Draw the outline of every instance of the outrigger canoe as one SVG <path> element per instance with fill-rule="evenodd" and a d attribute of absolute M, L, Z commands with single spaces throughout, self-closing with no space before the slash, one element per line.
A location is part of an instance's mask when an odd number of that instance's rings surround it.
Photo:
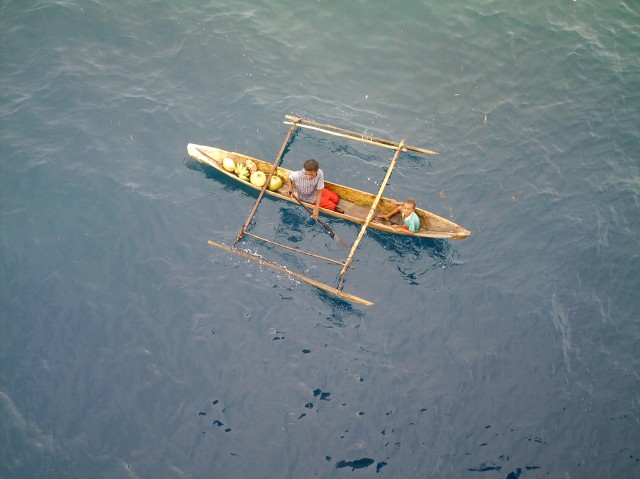
<path fill-rule="evenodd" d="M 397 204 L 392 200 L 382 196 L 400 154 L 404 151 L 411 151 L 429 155 L 437 155 L 438 153 L 418 147 L 406 145 L 404 138 L 399 143 L 355 132 L 291 115 L 286 115 L 284 123 L 290 125 L 289 131 L 273 164 L 242 154 L 204 145 L 188 144 L 188 154 L 196 160 L 213 168 L 232 179 L 241 182 L 260 191 L 252 209 L 244 224 L 240 229 L 233 245 L 229 246 L 210 240 L 208 244 L 245 258 L 253 260 L 278 271 L 289 274 L 318 288 L 346 300 L 365 305 L 374 305 L 371 301 L 343 291 L 343 287 L 347 271 L 352 268 L 351 264 L 355 253 L 368 227 L 396 234 L 408 234 L 415 237 L 462 239 L 470 235 L 469 231 L 446 219 L 422 209 L 415 209 L 421 220 L 421 228 L 416 234 L 393 228 L 393 223 L 381 220 L 379 216 L 391 210 Z M 381 183 L 379 192 L 375 195 L 341 185 L 325 181 L 325 187 L 337 193 L 340 197 L 339 205 L 344 213 L 321 209 L 321 213 L 347 220 L 362 225 L 359 234 L 351 246 L 346 243 L 318 218 L 318 221 L 337 242 L 350 249 L 347 258 L 342 262 L 275 242 L 252 233 L 248 229 L 260 202 L 265 193 L 286 201 L 298 201 L 287 194 L 287 180 L 291 171 L 279 166 L 287 146 L 297 128 L 306 128 L 332 135 L 395 150 L 394 156 Z M 334 263 L 342 266 L 339 283 L 337 288 L 303 274 L 291 272 L 287 268 L 236 248 L 237 244 L 245 234 L 259 240 Z M 260 188 L 224 169 L 223 163 L 226 158 L 231 158 L 235 164 L 246 163 L 250 159 L 267 177 L 267 182 Z M 267 186 L 274 173 L 284 179 L 284 185 L 275 191 L 270 191 Z M 311 214 L 311 210 L 304 203 L 300 204 Z M 399 218 L 392 217 L 396 222 L 400 223 Z"/>
<path fill-rule="evenodd" d="M 455 239 L 457 240 L 466 238 L 470 235 L 470 231 L 445 218 L 420 208 L 416 208 L 416 212 L 420 218 L 420 230 L 416 233 L 411 233 L 405 230 L 392 228 L 394 224 L 401 224 L 400 214 L 393 216 L 390 221 L 383 220 L 377 215 L 386 213 L 394 208 L 395 201 L 385 197 L 381 197 L 375 210 L 373 219 L 367 227 L 395 234 L 401 234 L 429 238 Z M 271 163 L 239 153 L 225 150 L 214 147 L 190 143 L 186 148 L 190 157 L 217 170 L 222 174 L 260 192 L 261 188 L 241 179 L 232 172 L 227 172 L 222 165 L 223 160 L 228 157 L 234 160 L 235 164 L 249 160 L 253 161 L 258 169 L 269 175 L 273 167 Z M 344 219 L 362 225 L 366 220 L 376 195 L 353 188 L 330 182 L 325 181 L 325 188 L 333 191 L 339 195 L 340 199 L 339 206 L 345 213 L 340 213 L 322 208 L 319 209 L 322 214 Z M 264 190 L 270 196 L 295 203 L 296 201 L 287 194 L 287 178 L 292 171 L 278 166 L 275 173 L 283 179 L 283 186 L 276 191 Z"/>

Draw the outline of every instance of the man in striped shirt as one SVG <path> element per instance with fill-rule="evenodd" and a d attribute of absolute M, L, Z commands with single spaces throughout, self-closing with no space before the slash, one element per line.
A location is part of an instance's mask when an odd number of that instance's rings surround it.
<path fill-rule="evenodd" d="M 336 192 L 324 188 L 324 174 L 317 161 L 313 159 L 309 159 L 303 164 L 303 169 L 290 174 L 288 178 L 288 193 L 291 197 L 295 190 L 300 201 L 314 204 L 312 216 L 316 220 L 318 217 L 320 207 L 340 213 L 345 213 L 342 209 L 337 206 L 340 199 Z"/>

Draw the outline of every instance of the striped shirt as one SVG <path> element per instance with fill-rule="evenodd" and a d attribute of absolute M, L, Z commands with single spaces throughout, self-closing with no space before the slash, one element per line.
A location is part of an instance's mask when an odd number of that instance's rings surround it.
<path fill-rule="evenodd" d="M 317 174 L 314 178 L 310 180 L 306 177 L 304 169 L 294 172 L 289 175 L 290 179 L 295 182 L 297 192 L 301 201 L 314 204 L 317 196 L 317 191 L 324 189 L 324 175 L 322 169 L 317 169 Z"/>

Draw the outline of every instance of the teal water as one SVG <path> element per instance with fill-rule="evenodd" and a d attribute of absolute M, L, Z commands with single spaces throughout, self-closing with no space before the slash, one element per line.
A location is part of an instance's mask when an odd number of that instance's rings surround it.
<path fill-rule="evenodd" d="M 0 3 L 0 431 L 0 476 L 13 478 L 106 477 L 446 477 L 451 478 L 636 477 L 640 470 L 639 210 L 640 200 L 640 11 L 636 2 L 574 1 L 517 4 L 505 1 L 403 2 L 399 7 L 383 1 L 230 2 L 10 1 Z M 273 161 L 286 135 L 285 114 L 293 114 L 440 152 L 439 156 L 402 155 L 387 188 L 388 197 L 414 197 L 422 206 L 473 231 L 466 241 L 412 240 L 372 231 L 362 239 L 344 290 L 376 302 L 372 307 L 351 305 L 291 279 L 206 245 L 208 239 L 231 244 L 256 198 L 186 157 L 187 142 L 208 144 Z M 313 155 L 331 180 L 376 192 L 393 153 L 309 132 L 298 133 L 282 161 L 291 169 Z M 251 228 L 257 234 L 338 259 L 346 254 L 302 209 L 265 198 Z M 340 269 L 245 239 L 240 247 L 334 285 Z M 328 225 L 349 242 L 357 238 L 358 226 L 327 218 Z"/>

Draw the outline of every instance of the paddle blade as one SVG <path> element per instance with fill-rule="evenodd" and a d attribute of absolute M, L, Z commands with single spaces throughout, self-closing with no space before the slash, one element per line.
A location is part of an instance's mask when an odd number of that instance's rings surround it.
<path fill-rule="evenodd" d="M 346 248 L 350 249 L 352 247 L 347 242 L 340 238 L 337 234 L 334 233 L 331 235 L 334 240 Z"/>

